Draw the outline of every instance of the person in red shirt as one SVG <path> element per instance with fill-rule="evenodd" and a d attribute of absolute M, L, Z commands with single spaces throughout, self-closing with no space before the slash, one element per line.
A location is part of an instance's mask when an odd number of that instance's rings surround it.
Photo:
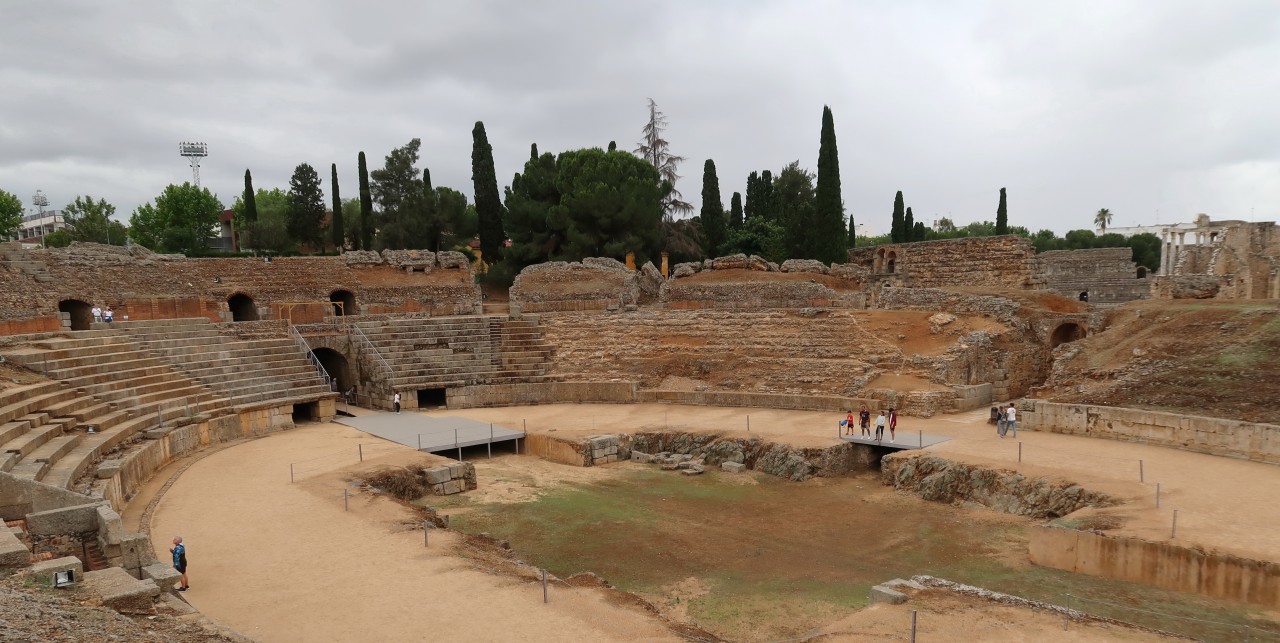
<path fill-rule="evenodd" d="M 895 408 L 889 408 L 889 415 L 888 424 L 892 443 L 895 441 L 895 433 L 897 421 L 897 416 Z"/>
<path fill-rule="evenodd" d="M 853 435 L 854 417 L 852 409 L 850 409 L 847 415 L 845 423 L 846 430 L 848 435 Z"/>

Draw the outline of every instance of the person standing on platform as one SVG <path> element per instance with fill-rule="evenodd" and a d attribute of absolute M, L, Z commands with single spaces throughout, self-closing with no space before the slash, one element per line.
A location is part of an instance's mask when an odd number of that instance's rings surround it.
<path fill-rule="evenodd" d="M 871 414 L 864 403 L 861 407 L 859 414 L 859 422 L 861 430 L 861 437 L 871 438 L 871 433 L 870 429 L 871 421 Z"/>
<path fill-rule="evenodd" d="M 91 308 L 91 312 L 94 322 L 102 322 L 102 309 L 96 304 Z"/>
<path fill-rule="evenodd" d="M 187 559 L 182 536 L 175 536 L 172 542 L 174 546 L 170 549 L 172 556 L 173 568 L 181 574 L 181 586 L 176 590 L 183 593 L 189 589 L 187 573 Z"/>
<path fill-rule="evenodd" d="M 852 409 L 850 409 L 845 420 L 844 425 L 846 427 L 848 435 L 853 436 L 854 420 L 854 415 Z"/>
<path fill-rule="evenodd" d="M 888 424 L 891 438 L 890 442 L 895 442 L 895 434 L 897 422 L 897 416 L 895 408 L 890 408 L 889 411 Z"/>
<path fill-rule="evenodd" d="M 878 442 L 882 440 L 886 422 L 886 417 L 883 411 L 881 411 L 875 421 L 875 438 Z"/>
<path fill-rule="evenodd" d="M 393 401 L 394 413 L 399 414 L 401 410 L 401 395 L 398 391 L 394 393 Z"/>

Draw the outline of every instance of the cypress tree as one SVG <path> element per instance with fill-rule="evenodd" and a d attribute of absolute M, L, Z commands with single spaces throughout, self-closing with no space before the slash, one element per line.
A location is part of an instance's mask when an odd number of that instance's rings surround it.
<path fill-rule="evenodd" d="M 856 247 L 856 230 L 854 218 L 851 214 L 848 220 L 847 241 L 847 247 L 852 248 Z"/>
<path fill-rule="evenodd" d="M 250 170 L 246 169 L 245 176 L 245 185 L 243 198 L 244 206 L 244 219 L 248 222 L 256 222 L 258 218 L 258 213 L 256 203 L 256 195 L 253 188 Z"/>
<path fill-rule="evenodd" d="M 730 228 L 736 230 L 742 227 L 744 220 L 744 214 L 742 196 L 740 192 L 734 192 L 731 197 L 731 204 L 729 222 Z"/>
<path fill-rule="evenodd" d="M 701 221 L 703 233 L 703 250 L 706 257 L 714 258 L 718 256 L 718 252 L 722 249 L 727 236 L 725 216 L 714 160 L 708 159 L 704 165 L 702 196 Z"/>
<path fill-rule="evenodd" d="M 773 178 L 771 170 L 765 170 L 761 172 L 757 190 L 759 195 L 760 204 L 756 209 L 757 214 L 763 217 L 767 220 L 780 223 L 781 203 L 774 191 Z"/>
<path fill-rule="evenodd" d="M 336 162 L 331 165 L 331 182 L 332 212 L 330 224 L 332 235 L 332 241 L 336 249 L 340 251 L 345 247 L 345 239 L 344 224 L 342 216 L 341 202 L 339 194 L 338 174 L 336 168 Z"/>
<path fill-rule="evenodd" d="M 530 160 L 537 160 L 539 156 L 538 153 L 538 148 L 536 143 L 531 144 Z M 617 145 L 612 142 L 611 141 L 611 151 Z"/>
<path fill-rule="evenodd" d="M 844 218 L 837 145 L 832 112 L 828 106 L 824 106 L 822 118 L 813 213 L 813 220 L 806 226 L 811 256 L 829 263 L 845 260 L 847 237 Z"/>
<path fill-rule="evenodd" d="M 901 242 L 909 242 L 914 241 L 915 225 L 912 209 L 911 207 L 906 207 L 905 216 L 901 231 Z"/>
<path fill-rule="evenodd" d="M 896 243 L 904 242 L 904 237 L 903 232 L 905 216 L 903 195 L 902 191 L 898 191 L 895 197 L 893 209 L 890 238 L 891 242 Z"/>
<path fill-rule="evenodd" d="M 616 141 L 610 141 L 608 145 L 608 151 L 611 152 L 616 151 L 617 147 Z"/>
<path fill-rule="evenodd" d="M 924 241 L 926 236 L 926 231 L 924 221 L 914 223 L 913 241 Z"/>
<path fill-rule="evenodd" d="M 359 194 L 360 208 L 360 220 L 357 249 L 373 250 L 372 210 L 372 199 L 369 184 L 369 176 L 367 168 L 365 152 L 361 151 L 358 156 Z"/>
<path fill-rule="evenodd" d="M 492 265 L 500 260 L 502 248 L 506 238 L 503 225 L 503 207 L 498 190 L 491 145 L 489 144 L 483 123 L 477 120 L 473 132 L 472 173 L 475 206 L 478 219 L 478 230 L 482 256 L 485 263 Z"/>
<path fill-rule="evenodd" d="M 758 173 L 754 171 L 749 174 L 747 179 L 745 192 L 746 196 L 743 213 L 745 222 L 759 215 L 760 205 L 759 178 Z"/>
<path fill-rule="evenodd" d="M 1006 189 L 1002 187 L 999 192 L 999 203 L 996 216 L 996 235 L 1004 235 L 1008 233 L 1007 209 L 1006 196 Z"/>

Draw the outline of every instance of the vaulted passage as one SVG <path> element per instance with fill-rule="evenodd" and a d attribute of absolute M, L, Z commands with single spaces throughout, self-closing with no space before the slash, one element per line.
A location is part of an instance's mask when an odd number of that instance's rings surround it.
<path fill-rule="evenodd" d="M 257 308 L 252 298 L 242 293 L 238 293 L 228 298 L 227 302 L 229 310 L 232 314 L 233 321 L 239 322 L 244 321 L 255 321 L 259 320 L 259 316 Z"/>
<path fill-rule="evenodd" d="M 355 383 L 355 379 L 347 359 L 342 353 L 330 348 L 316 347 L 312 352 L 321 364 L 337 384 L 337 391 L 341 393 L 349 390 Z"/>
<path fill-rule="evenodd" d="M 1055 348 L 1061 344 L 1075 341 L 1084 338 L 1086 335 L 1085 329 L 1078 324 L 1069 322 L 1061 325 L 1056 328 L 1051 335 L 1051 347 Z"/>
<path fill-rule="evenodd" d="M 336 290 L 330 294 L 330 300 L 333 304 L 333 312 L 335 316 L 351 315 L 356 314 L 356 302 L 355 295 L 351 292 L 347 290 Z"/>
<path fill-rule="evenodd" d="M 71 330 L 88 330 L 93 320 L 91 310 L 91 304 L 78 300 L 64 300 L 59 302 L 58 307 L 59 312 L 70 314 Z"/>

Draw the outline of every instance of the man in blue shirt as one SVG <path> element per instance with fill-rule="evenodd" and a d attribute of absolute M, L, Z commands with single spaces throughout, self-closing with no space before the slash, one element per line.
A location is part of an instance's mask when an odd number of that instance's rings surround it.
<path fill-rule="evenodd" d="M 185 547 L 181 536 L 175 536 L 172 542 L 174 546 L 170 549 L 173 561 L 173 567 L 181 573 L 181 585 L 176 591 L 184 592 L 189 588 L 186 570 L 187 566 L 187 560 L 185 552 Z"/>

